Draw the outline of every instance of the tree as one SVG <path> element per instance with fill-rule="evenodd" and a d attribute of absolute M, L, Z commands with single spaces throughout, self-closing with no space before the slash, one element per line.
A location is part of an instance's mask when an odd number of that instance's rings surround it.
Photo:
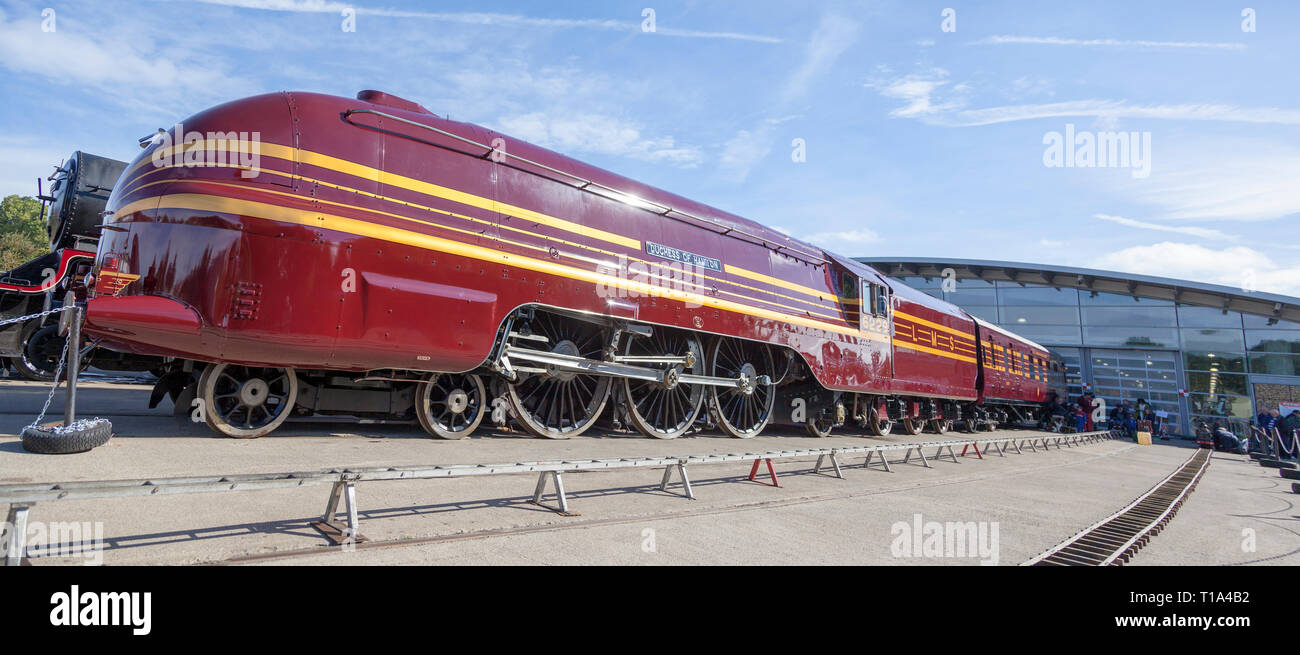
<path fill-rule="evenodd" d="M 50 250 L 43 218 L 41 203 L 33 198 L 16 195 L 11 195 L 0 201 L 0 271 L 8 271 Z"/>

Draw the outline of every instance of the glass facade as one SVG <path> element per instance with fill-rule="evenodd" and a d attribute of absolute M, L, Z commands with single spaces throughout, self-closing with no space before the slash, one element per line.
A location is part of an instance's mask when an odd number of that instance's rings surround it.
<path fill-rule="evenodd" d="M 1066 360 L 1070 396 L 1077 397 L 1088 383 L 1109 409 L 1125 399 L 1131 404 L 1143 399 L 1156 411 L 1165 413 L 1169 433 L 1193 435 L 1195 421 L 1220 422 L 1245 435 L 1258 407 L 1266 409 L 1288 393 L 1300 394 L 1300 324 L 1202 306 L 1178 305 L 1170 301 L 1020 283 L 960 280 L 946 292 L 940 278 L 903 277 L 899 281 L 962 307 L 968 312 L 1046 346 Z M 1260 396 L 1259 388 L 1268 388 L 1267 397 Z"/>

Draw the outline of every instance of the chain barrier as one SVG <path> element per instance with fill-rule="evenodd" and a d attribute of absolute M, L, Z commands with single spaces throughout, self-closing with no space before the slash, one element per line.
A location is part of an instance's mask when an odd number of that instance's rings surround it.
<path fill-rule="evenodd" d="M 60 386 L 60 378 L 65 367 L 65 363 L 67 358 L 68 346 L 71 340 L 69 338 L 64 340 L 64 345 L 58 363 L 53 381 L 52 387 L 48 395 L 38 416 L 26 428 L 40 427 L 39 425 L 44 418 L 55 394 Z M 74 375 L 75 371 L 69 374 Z M 73 426 L 66 426 L 65 427 L 70 428 Z"/>
<path fill-rule="evenodd" d="M 3 326 L 15 323 L 24 322 L 36 318 L 40 318 L 49 315 L 71 310 L 73 306 L 64 306 L 34 314 L 8 319 L 0 320 L 0 326 Z"/>
<path fill-rule="evenodd" d="M 68 349 L 71 339 L 65 338 L 62 350 L 50 391 L 45 400 L 39 415 L 29 424 L 25 428 L 38 428 L 43 420 L 48 410 L 54 396 L 59 388 L 67 360 Z M 93 427 L 104 420 L 97 417 L 92 419 L 82 419 L 74 421 L 71 425 L 54 426 L 51 430 L 57 434 L 62 434 L 79 431 Z M 69 305 L 37 313 L 8 319 L 0 320 L 0 326 L 23 322 L 75 309 L 77 307 Z M 69 371 L 69 377 L 77 373 Z"/>
<path fill-rule="evenodd" d="M 1287 439 L 1283 437 L 1279 434 L 1276 441 L 1278 448 L 1278 454 L 1288 457 L 1295 457 L 1300 448 L 1300 437 L 1298 431 L 1292 431 L 1291 436 L 1292 447 L 1287 447 Z"/>

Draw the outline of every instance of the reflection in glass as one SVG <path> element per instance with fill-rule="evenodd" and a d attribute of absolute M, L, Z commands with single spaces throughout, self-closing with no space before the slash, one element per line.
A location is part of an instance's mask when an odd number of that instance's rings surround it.
<path fill-rule="evenodd" d="M 1177 317 L 1172 307 L 1127 307 L 1085 307 L 1083 311 L 1083 322 L 1087 325 L 1104 326 L 1177 327 Z"/>
<path fill-rule="evenodd" d="M 1181 330 L 1183 350 L 1195 350 L 1216 353 L 1244 353 L 1244 347 L 1242 337 L 1242 332 L 1237 330 L 1185 328 Z"/>
<path fill-rule="evenodd" d="M 1226 417 L 1230 416 L 1245 417 L 1252 416 L 1250 399 L 1246 397 L 1230 396 L 1219 394 L 1202 394 L 1192 393 L 1188 398 L 1192 413 L 1216 417 Z"/>
<path fill-rule="evenodd" d="M 1264 352 L 1300 354 L 1300 330 L 1249 330 L 1244 333 L 1247 350 L 1254 352 Z"/>
<path fill-rule="evenodd" d="M 1215 369 L 1227 372 L 1245 372 L 1245 359 L 1244 355 L 1220 352 L 1214 353 L 1202 351 L 1184 351 L 1184 366 L 1186 370 L 1207 371 Z"/>
<path fill-rule="evenodd" d="M 1249 359 L 1251 373 L 1260 374 L 1286 376 L 1300 376 L 1300 356 L 1281 354 L 1260 354 L 1252 353 Z"/>
<path fill-rule="evenodd" d="M 1003 305 L 1016 306 L 1073 306 L 1077 307 L 1079 294 L 1077 290 L 1069 288 L 1058 289 L 1053 287 L 1037 286 L 1018 287 L 1018 285 L 1011 287 L 998 286 L 997 293 L 998 302 Z"/>
<path fill-rule="evenodd" d="M 1099 292 L 1092 292 L 1084 291 L 1079 293 L 1080 302 L 1084 305 L 1115 306 L 1173 306 L 1173 301 L 1143 298 L 1135 300 L 1132 296 Z"/>
<path fill-rule="evenodd" d="M 1179 324 L 1183 327 L 1238 328 L 1242 326 L 1242 315 L 1238 312 L 1230 312 L 1226 314 L 1221 310 L 1216 308 L 1184 305 L 1180 305 L 1177 309 Z"/>
<path fill-rule="evenodd" d="M 1060 325 L 1070 325 L 1075 326 L 1079 324 L 1079 311 L 1077 307 L 1011 306 L 1000 306 L 1001 324 L 1010 326 L 1021 324 Z"/>
<path fill-rule="evenodd" d="M 1213 394 L 1249 395 L 1247 377 L 1242 374 L 1211 372 L 1187 372 L 1189 390 L 1195 392 L 1201 392 Z"/>
<path fill-rule="evenodd" d="M 1171 328 L 1115 327 L 1088 327 L 1084 329 L 1084 341 L 1090 345 L 1119 347 L 1147 347 L 1170 348 L 1177 347 L 1177 331 Z"/>

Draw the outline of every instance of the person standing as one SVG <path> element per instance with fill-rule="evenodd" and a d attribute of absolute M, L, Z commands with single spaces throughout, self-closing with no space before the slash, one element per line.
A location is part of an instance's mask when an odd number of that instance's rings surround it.
<path fill-rule="evenodd" d="M 1083 430 L 1090 432 L 1094 430 L 1093 413 L 1096 407 L 1092 393 L 1084 393 L 1079 399 L 1078 404 L 1085 416 L 1085 420 Z"/>

